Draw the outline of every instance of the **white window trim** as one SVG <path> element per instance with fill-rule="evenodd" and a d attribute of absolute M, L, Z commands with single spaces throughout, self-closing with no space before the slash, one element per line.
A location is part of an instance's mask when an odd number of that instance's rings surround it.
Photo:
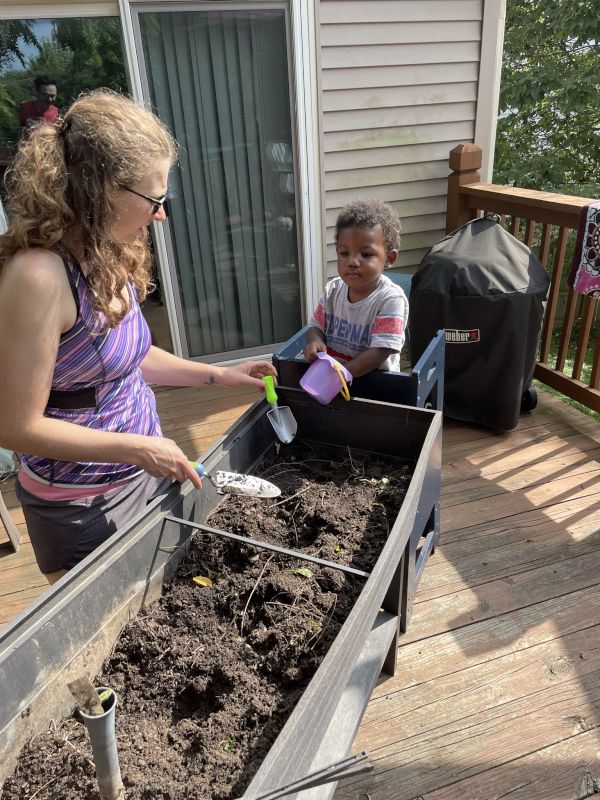
<path fill-rule="evenodd" d="M 163 296 L 165 301 L 173 350 L 176 355 L 186 357 L 187 351 L 181 336 L 181 328 L 176 299 L 176 288 L 173 284 L 169 261 L 165 232 L 161 224 L 153 223 L 153 236 Z M 135 100 L 143 105 L 144 99 L 142 80 L 140 72 L 130 4 L 127 0 L 119 0 L 119 6 L 125 53 L 125 65 L 132 94 Z"/>
<path fill-rule="evenodd" d="M 315 3 L 298 0 L 291 0 L 294 63 L 295 93 L 298 102 L 296 110 L 298 153 L 298 170 L 300 186 L 300 209 L 302 217 L 302 234 L 301 251 L 304 263 L 304 302 L 309 316 L 316 306 L 321 292 L 323 273 L 323 251 L 322 244 L 324 223 L 322 211 L 322 167 L 319 113 L 319 97 L 320 89 L 317 56 L 318 51 L 317 34 L 318 25 L 315 16 Z"/>
<path fill-rule="evenodd" d="M 321 187 L 321 168 L 318 108 L 317 52 L 315 11 L 313 3 L 305 0 L 289 0 L 292 38 L 291 46 L 294 87 L 296 102 L 294 119 L 298 159 L 297 170 L 299 185 L 298 194 L 301 218 L 299 252 L 303 267 L 302 291 L 305 309 L 311 311 L 318 301 L 323 273 Z M 173 283 L 170 274 L 165 233 L 161 225 L 154 225 L 154 231 L 157 254 L 165 296 L 174 351 L 179 355 L 186 355 L 184 343 L 181 338 Z M 128 0 L 118 0 L 123 33 L 127 69 L 133 96 L 138 102 L 143 103 L 144 97 L 132 17 L 132 7 L 137 4 Z M 140 6 L 153 2 L 181 4 L 180 0 L 140 0 Z M 253 0 L 249 0 L 243 6 L 251 9 Z"/>
<path fill-rule="evenodd" d="M 482 150 L 481 182 L 490 183 L 492 179 L 501 77 L 503 45 L 506 10 L 506 0 L 483 0 L 483 12 L 476 119 L 474 141 Z"/>

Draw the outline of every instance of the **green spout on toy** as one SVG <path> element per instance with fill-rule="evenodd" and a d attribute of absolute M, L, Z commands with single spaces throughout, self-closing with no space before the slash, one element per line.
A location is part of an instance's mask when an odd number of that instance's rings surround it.
<path fill-rule="evenodd" d="M 275 405 L 278 401 L 278 397 L 274 385 L 274 379 L 271 375 L 263 376 L 263 381 L 265 385 L 265 393 L 267 401 L 270 405 Z"/>

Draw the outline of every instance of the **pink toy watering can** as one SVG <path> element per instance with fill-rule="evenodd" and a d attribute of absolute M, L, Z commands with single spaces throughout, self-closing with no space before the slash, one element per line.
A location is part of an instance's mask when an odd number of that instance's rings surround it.
<path fill-rule="evenodd" d="M 352 383 L 352 375 L 342 364 L 325 352 L 317 352 L 317 359 L 313 362 L 300 380 L 300 386 L 309 394 L 322 404 L 329 404 L 340 392 L 345 400 L 350 400 L 348 385 Z"/>

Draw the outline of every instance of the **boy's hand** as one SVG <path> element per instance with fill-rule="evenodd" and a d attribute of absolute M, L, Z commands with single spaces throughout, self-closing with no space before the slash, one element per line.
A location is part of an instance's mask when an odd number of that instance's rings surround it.
<path fill-rule="evenodd" d="M 322 339 L 315 337 L 310 337 L 303 350 L 304 358 L 308 363 L 312 363 L 317 357 L 317 352 L 326 352 L 327 348 L 326 344 Z"/>

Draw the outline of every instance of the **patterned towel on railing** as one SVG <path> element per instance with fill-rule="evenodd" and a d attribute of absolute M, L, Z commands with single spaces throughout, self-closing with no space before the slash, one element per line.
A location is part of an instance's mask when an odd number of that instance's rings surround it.
<path fill-rule="evenodd" d="M 572 264 L 568 279 L 568 285 L 581 294 L 589 295 L 595 298 L 600 298 L 600 200 L 581 208 L 579 227 Z"/>

